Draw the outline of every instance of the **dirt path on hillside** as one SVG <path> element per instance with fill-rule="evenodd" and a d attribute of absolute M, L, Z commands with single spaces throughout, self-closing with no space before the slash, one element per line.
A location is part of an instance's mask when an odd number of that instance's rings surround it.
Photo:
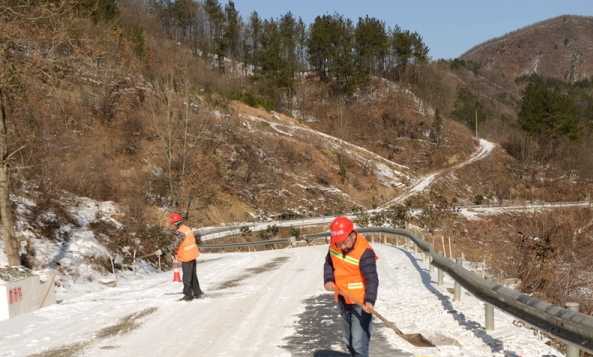
<path fill-rule="evenodd" d="M 402 191 L 395 197 L 391 199 L 380 207 L 383 208 L 396 204 L 402 204 L 406 199 L 415 194 L 420 193 L 426 189 L 436 178 L 444 174 L 458 169 L 478 160 L 480 160 L 487 156 L 494 148 L 497 145 L 484 139 L 479 139 L 480 146 L 476 152 L 467 160 L 454 166 L 435 172 L 429 174 L 423 177 L 418 178 L 412 185 Z"/>

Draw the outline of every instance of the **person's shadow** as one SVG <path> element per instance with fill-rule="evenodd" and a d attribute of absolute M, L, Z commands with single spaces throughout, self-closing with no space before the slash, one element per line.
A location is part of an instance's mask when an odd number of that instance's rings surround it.
<path fill-rule="evenodd" d="M 50 268 L 54 269 L 61 264 L 61 261 L 65 256 L 68 251 L 71 244 L 71 240 L 72 232 L 76 229 L 80 227 L 71 225 L 68 230 L 64 230 L 59 232 L 58 240 L 61 241 L 61 244 L 58 252 L 47 265 Z"/>
<path fill-rule="evenodd" d="M 450 314 L 456 320 L 460 327 L 472 332 L 475 337 L 480 339 L 491 349 L 492 353 L 501 353 L 502 351 L 500 347 L 503 343 L 500 339 L 493 337 L 480 322 L 474 321 L 466 318 L 465 314 L 455 309 L 452 303 L 452 298 L 444 294 L 434 286 L 438 283 L 433 280 L 428 270 L 420 266 L 418 262 L 421 260 L 411 252 L 401 247 L 392 246 L 393 249 L 399 250 L 407 256 L 421 276 L 422 284 L 439 299 L 445 311 Z M 438 275 L 438 270 L 435 266 L 435 275 Z M 513 352 L 503 351 L 508 354 Z M 439 343 L 434 341 L 436 345 Z"/>
<path fill-rule="evenodd" d="M 289 351 L 292 356 L 335 357 L 350 357 L 342 338 L 342 326 L 340 313 L 334 298 L 334 294 L 328 293 L 312 297 L 303 301 L 305 308 L 303 312 L 299 314 L 294 326 L 294 334 L 283 339 L 284 344 L 282 348 Z M 386 328 L 385 324 L 374 319 L 369 349 L 370 355 L 378 357 L 383 356 L 393 357 L 398 356 L 412 356 L 403 352 L 392 347 L 380 330 Z"/>

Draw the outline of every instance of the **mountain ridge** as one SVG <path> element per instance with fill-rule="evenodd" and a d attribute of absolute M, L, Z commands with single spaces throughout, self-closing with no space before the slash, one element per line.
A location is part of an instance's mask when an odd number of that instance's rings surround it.
<path fill-rule="evenodd" d="M 589 78 L 593 73 L 593 16 L 562 15 L 529 25 L 504 35 L 484 42 L 473 47 L 461 55 L 459 59 L 481 63 L 485 67 L 504 74 L 510 78 L 514 78 L 524 74 L 536 73 L 563 80 L 574 81 Z"/>

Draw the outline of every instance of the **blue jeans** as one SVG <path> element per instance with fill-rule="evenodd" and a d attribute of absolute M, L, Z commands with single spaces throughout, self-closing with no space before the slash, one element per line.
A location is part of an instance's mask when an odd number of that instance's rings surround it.
<path fill-rule="evenodd" d="M 343 338 L 350 353 L 354 357 L 369 357 L 369 345 L 372 326 L 372 314 L 365 313 L 360 306 L 356 305 L 348 310 L 341 310 L 343 333 Z"/>

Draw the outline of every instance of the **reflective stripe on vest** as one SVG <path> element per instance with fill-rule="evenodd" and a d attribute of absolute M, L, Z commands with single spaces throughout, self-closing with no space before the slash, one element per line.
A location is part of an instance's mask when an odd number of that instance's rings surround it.
<path fill-rule="evenodd" d="M 187 227 L 187 229 L 184 233 L 181 229 L 182 227 L 178 230 L 181 232 L 185 234 L 186 236 L 190 233 L 192 233 L 193 236 L 193 233 L 189 227 Z M 189 250 L 198 246 L 194 243 L 192 244 L 190 245 L 185 247 L 184 250 Z M 194 242 L 195 242 L 195 236 L 194 238 Z"/>
<path fill-rule="evenodd" d="M 363 287 L 363 283 L 361 282 L 357 282 L 359 283 L 348 283 L 348 289 L 362 289 Z"/>
<path fill-rule="evenodd" d="M 195 244 L 190 245 L 185 247 L 184 250 L 188 250 L 193 248 L 198 246 L 194 243 Z"/>
<path fill-rule="evenodd" d="M 344 257 L 341 253 L 334 249 L 333 250 L 330 246 L 330 254 L 338 259 L 342 260 L 346 262 L 354 265 L 357 266 L 359 265 L 359 260 L 354 258 L 350 256 L 346 256 Z"/>

